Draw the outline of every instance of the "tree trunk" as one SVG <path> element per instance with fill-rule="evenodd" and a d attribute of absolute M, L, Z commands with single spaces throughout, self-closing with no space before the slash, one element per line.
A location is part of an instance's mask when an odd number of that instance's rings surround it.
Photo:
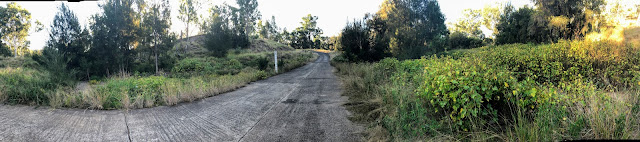
<path fill-rule="evenodd" d="M 187 44 L 184 51 L 185 54 L 188 48 L 190 43 L 189 30 L 189 20 L 187 23 L 187 28 L 186 32 L 187 40 L 186 44 Z"/>
<path fill-rule="evenodd" d="M 184 50 L 185 55 L 187 52 L 188 47 L 189 47 L 190 42 L 189 38 L 190 40 L 189 33 L 189 29 L 190 19 L 191 21 L 190 17 L 190 14 L 187 14 L 186 27 L 186 32 L 187 40 L 186 44 L 187 44 Z M 189 11 L 189 9 L 186 10 Z"/>
<path fill-rule="evenodd" d="M 14 46 L 14 57 L 17 57 L 18 56 L 17 47 Z"/>

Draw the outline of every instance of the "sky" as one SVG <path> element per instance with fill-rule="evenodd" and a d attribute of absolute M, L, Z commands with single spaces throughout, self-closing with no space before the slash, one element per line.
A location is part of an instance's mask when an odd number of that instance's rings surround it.
<path fill-rule="evenodd" d="M 367 13 L 375 13 L 384 0 L 258 0 L 259 5 L 258 8 L 262 15 L 263 19 L 269 19 L 275 15 L 277 25 L 290 31 L 301 25 L 302 17 L 311 14 L 318 17 L 318 27 L 324 30 L 324 36 L 330 36 L 337 35 L 346 24 L 347 22 L 356 19 L 360 19 Z M 36 50 L 42 49 L 49 37 L 50 26 L 61 2 L 16 2 L 31 13 L 33 21 L 38 20 L 44 25 L 45 29 L 39 32 L 32 31 L 27 38 L 31 43 L 29 49 Z M 442 12 L 446 18 L 446 23 L 454 22 L 461 17 L 463 9 L 479 9 L 491 4 L 509 2 L 518 7 L 526 5 L 532 5 L 529 0 L 438 0 Z M 76 3 L 67 3 L 71 10 L 75 12 L 81 25 L 89 27 L 90 16 L 103 11 L 97 6 L 104 1 L 87 1 Z M 171 31 L 179 33 L 185 29 L 185 24 L 177 19 L 178 14 L 179 0 L 170 0 L 170 4 L 172 8 L 172 22 Z M 213 5 L 219 5 L 225 3 L 234 5 L 236 0 L 200 0 L 206 2 L 198 13 L 207 17 L 209 8 Z M 194 35 L 198 33 L 197 29 L 192 25 L 190 35 Z M 7 2 L 0 2 L 0 5 L 5 6 Z"/>

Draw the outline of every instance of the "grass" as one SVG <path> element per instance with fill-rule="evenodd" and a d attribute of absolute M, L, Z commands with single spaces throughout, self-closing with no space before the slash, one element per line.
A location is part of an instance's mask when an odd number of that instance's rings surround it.
<path fill-rule="evenodd" d="M 128 75 L 111 78 L 98 85 L 92 85 L 89 89 L 72 91 L 68 88 L 59 89 L 48 98 L 52 98 L 50 104 L 53 108 L 62 107 L 84 108 L 101 109 L 127 109 L 146 108 L 164 105 L 173 105 L 183 102 L 189 102 L 234 90 L 254 81 L 260 80 L 277 74 L 272 71 L 270 66 L 262 67 L 254 61 L 269 53 L 253 53 L 249 54 L 231 55 L 229 57 L 221 59 L 209 58 L 204 59 L 200 58 L 196 58 L 186 59 L 178 63 L 173 70 L 174 74 L 170 76 L 148 76 L 148 77 L 126 76 Z M 283 61 L 284 71 L 288 71 L 295 68 L 305 65 L 313 57 L 311 52 L 305 51 L 293 51 L 282 53 L 279 60 Z"/>
<path fill-rule="evenodd" d="M 365 136 L 371 141 L 507 141 L 553 141 L 583 139 L 640 139 L 640 98 L 640 73 L 638 48 L 627 44 L 604 42 L 571 41 L 545 45 L 530 45 L 516 44 L 457 51 L 446 53 L 441 57 L 426 57 L 422 59 L 400 61 L 393 59 L 386 59 L 377 63 L 348 63 L 339 57 L 333 58 L 332 63 L 336 68 L 345 88 L 344 95 L 349 97 L 348 109 L 354 113 L 351 120 L 369 125 Z"/>
<path fill-rule="evenodd" d="M 146 108 L 165 105 L 173 105 L 183 102 L 189 102 L 234 90 L 254 81 L 260 80 L 277 74 L 273 69 L 273 54 L 269 52 L 262 53 L 252 53 L 232 54 L 225 58 L 200 57 L 183 59 L 177 63 L 169 74 L 164 76 L 144 76 L 132 75 L 124 73 L 104 80 L 91 80 L 88 86 L 81 87 L 60 85 L 51 79 L 52 75 L 47 71 L 36 69 L 38 65 L 21 64 L 17 62 L 3 62 L 7 67 L 0 68 L 0 101 L 12 104 L 43 105 L 48 105 L 54 108 L 59 108 L 63 107 L 70 108 L 113 109 L 127 109 Z M 296 51 L 284 51 L 279 53 L 279 62 L 281 73 L 300 67 L 311 61 L 314 56 L 311 51 L 298 50 Z"/>

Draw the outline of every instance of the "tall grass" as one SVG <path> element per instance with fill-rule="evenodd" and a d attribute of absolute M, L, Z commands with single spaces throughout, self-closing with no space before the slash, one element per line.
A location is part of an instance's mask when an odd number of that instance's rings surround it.
<path fill-rule="evenodd" d="M 640 139 L 640 129 L 638 117 L 640 113 L 639 93 L 640 77 L 638 65 L 640 61 L 639 51 L 637 47 L 617 43 L 573 41 L 541 46 L 517 44 L 458 51 L 447 53 L 448 57 L 432 57 L 416 60 L 398 61 L 394 59 L 386 59 L 377 63 L 342 63 L 339 57 L 334 59 L 332 63 L 337 69 L 345 87 L 344 94 L 350 98 L 348 109 L 355 113 L 352 120 L 369 124 L 367 136 L 370 140 L 403 141 L 427 140 L 434 141 L 553 141 L 579 139 Z"/>
<path fill-rule="evenodd" d="M 176 65 L 172 76 L 130 76 L 126 75 L 111 78 L 102 82 L 84 89 L 68 88 L 60 88 L 48 95 L 51 107 L 93 108 L 91 109 L 128 109 L 145 108 L 166 105 L 173 105 L 183 102 L 189 102 L 227 92 L 237 89 L 251 82 L 266 78 L 277 73 L 269 71 L 269 67 L 260 68 L 258 63 L 251 63 L 254 59 L 258 59 L 265 54 L 259 54 L 249 54 L 230 57 L 232 59 L 214 59 L 210 60 L 200 59 L 187 59 Z M 304 65 L 313 57 L 311 52 L 303 51 L 295 51 L 282 54 L 281 59 L 284 65 L 284 72 Z M 226 66 L 225 71 L 216 70 L 217 66 Z M 225 60 L 232 62 L 223 62 L 222 65 L 215 64 Z"/>
<path fill-rule="evenodd" d="M 45 104 L 49 101 L 45 94 L 57 86 L 50 80 L 51 76 L 46 72 L 41 71 L 33 69 L 25 68 L 18 68 L 8 67 L 6 68 L 0 68 L 0 86 L 2 94 L 1 98 L 7 102 L 13 104 L 35 104 L 40 105 Z"/>

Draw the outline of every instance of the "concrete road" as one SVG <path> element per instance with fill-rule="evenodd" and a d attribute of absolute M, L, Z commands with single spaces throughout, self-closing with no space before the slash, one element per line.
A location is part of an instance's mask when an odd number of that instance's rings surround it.
<path fill-rule="evenodd" d="M 111 111 L 91 110 L 35 108 L 31 106 L 18 106 L 0 105 L 0 141 L 361 141 L 363 128 L 349 121 L 346 117 L 351 114 L 342 106 L 347 98 L 341 97 L 339 82 L 332 72 L 333 68 L 329 64 L 329 55 L 325 53 L 317 53 L 320 55 L 317 60 L 293 71 L 255 82 L 235 91 L 193 102 L 176 105 L 126 111 L 118 110 Z"/>

